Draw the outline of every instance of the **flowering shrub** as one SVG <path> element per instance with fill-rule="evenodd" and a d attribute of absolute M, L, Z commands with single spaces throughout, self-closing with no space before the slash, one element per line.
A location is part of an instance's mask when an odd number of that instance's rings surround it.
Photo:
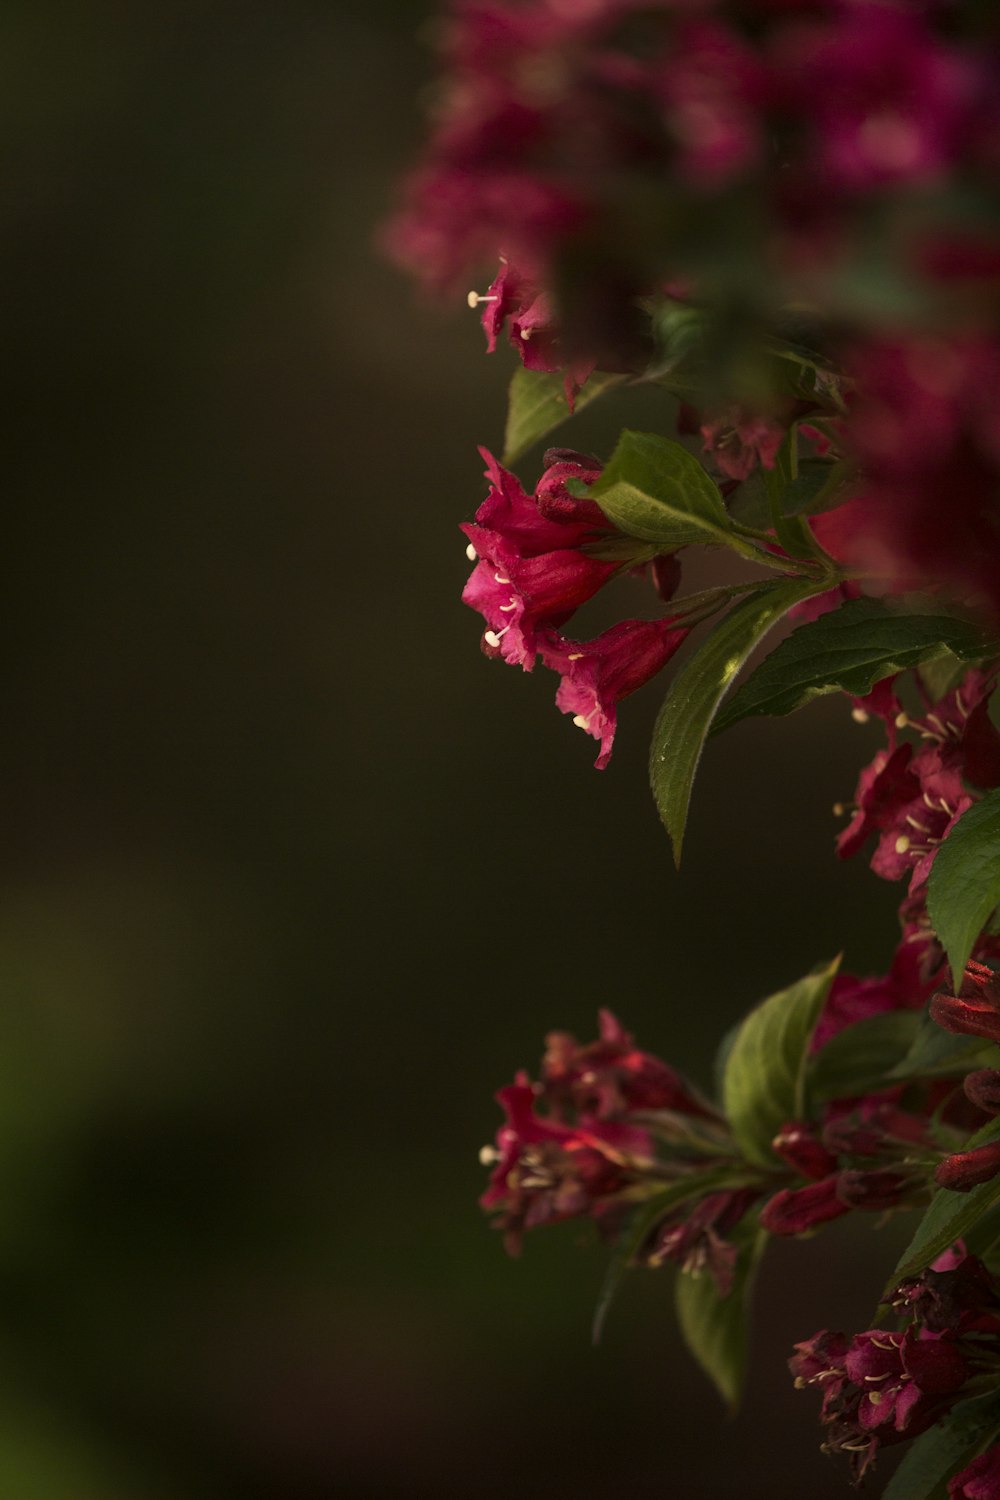
<path fill-rule="evenodd" d="M 483 617 L 483 654 L 530 672 L 538 662 L 559 676 L 555 704 L 598 743 L 597 768 L 611 759 L 620 702 L 684 654 L 667 687 L 649 758 L 654 799 L 679 863 L 697 766 L 710 738 L 747 717 L 791 715 L 819 695 L 841 693 L 854 717 L 881 720 L 885 740 L 842 808 L 837 855 L 865 854 L 875 875 L 900 887 L 898 947 L 886 975 L 854 976 L 827 962 L 755 1008 L 722 1047 L 716 1100 L 636 1044 L 608 1010 L 592 1042 L 552 1032 L 536 1080 L 523 1073 L 497 1094 L 506 1120 L 481 1156 L 492 1172 L 481 1202 L 516 1253 L 526 1232 L 572 1217 L 589 1219 L 613 1248 L 596 1330 L 629 1266 L 673 1267 L 682 1333 L 726 1399 L 737 1400 L 747 1355 L 745 1313 L 754 1271 L 771 1238 L 801 1236 L 848 1214 L 913 1214 L 912 1236 L 864 1333 L 821 1332 L 795 1347 L 794 1381 L 820 1394 L 824 1443 L 860 1482 L 886 1445 L 907 1445 L 890 1500 L 998 1500 L 1000 1492 L 1000 742 L 993 706 L 1000 668 L 1000 222 L 1000 31 L 992 5 L 969 0 L 457 0 L 444 33 L 445 76 L 428 148 L 385 235 L 391 253 L 439 290 L 488 285 L 469 294 L 492 353 L 505 336 L 517 351 L 502 459 L 483 451 L 489 490 L 463 528 L 472 569 L 462 599 Z M 531 489 L 512 470 L 555 428 L 615 388 L 624 402 L 641 385 L 662 397 L 657 431 L 624 430 L 610 454 L 551 448 L 530 465 Z M 646 580 L 646 610 L 583 640 L 576 611 L 626 573 Z M 685 594 L 685 559 L 697 546 L 731 552 L 736 581 Z M 765 635 L 783 620 L 789 628 L 779 646 L 733 685 Z"/>

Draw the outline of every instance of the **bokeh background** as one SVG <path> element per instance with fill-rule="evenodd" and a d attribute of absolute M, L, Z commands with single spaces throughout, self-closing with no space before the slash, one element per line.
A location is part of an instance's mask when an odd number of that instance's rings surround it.
<path fill-rule="evenodd" d="M 570 1225 L 540 1233 L 512 1263 L 477 1212 L 478 1148 L 497 1128 L 493 1089 L 537 1060 L 546 1029 L 593 1035 L 597 1007 L 609 1003 L 648 1047 L 708 1084 L 715 1042 L 748 1005 L 844 947 L 853 969 L 881 969 L 894 946 L 893 890 L 832 858 L 832 802 L 848 795 L 876 740 L 828 699 L 790 723 L 745 725 L 711 748 L 698 789 L 683 876 L 677 877 L 648 797 L 644 766 L 657 689 L 627 704 L 611 769 L 592 770 L 594 746 L 552 709 L 553 677 L 515 673 L 480 657 L 478 623 L 457 598 L 468 567 L 457 528 L 484 495 L 477 443 L 500 444 L 508 359 L 486 359 L 472 314 L 427 306 L 372 247 L 398 175 L 414 156 L 432 67 L 430 7 L 387 0 L 9 0 L 1 13 L 6 469 L 0 948 L 0 1494 L 13 1500 L 571 1500 L 600 1495 L 815 1500 L 847 1494 L 846 1472 L 819 1457 L 815 1398 L 793 1391 L 784 1363 L 791 1343 L 825 1325 L 863 1328 L 904 1227 L 849 1223 L 775 1251 L 764 1267 L 748 1401 L 733 1423 L 678 1345 L 667 1274 L 632 1276 L 598 1352 L 588 1338 L 606 1253 Z M 650 398 L 592 414 L 577 441 L 605 451 L 620 421 L 663 423 L 669 415 Z"/>

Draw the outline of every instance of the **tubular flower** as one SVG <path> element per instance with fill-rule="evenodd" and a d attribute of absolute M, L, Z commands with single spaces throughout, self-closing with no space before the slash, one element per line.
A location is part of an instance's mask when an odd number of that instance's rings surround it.
<path fill-rule="evenodd" d="M 463 601 L 484 615 L 487 627 L 483 637 L 484 650 L 528 671 L 534 666 L 540 629 L 562 624 L 619 570 L 621 563 L 604 561 L 581 551 L 583 545 L 616 534 L 594 502 L 574 498 L 565 488 L 566 477 L 592 481 L 601 471 L 597 462 L 582 455 L 559 459 L 555 478 L 548 467 L 533 498 L 526 494 L 513 474 L 502 468 L 487 450 L 481 449 L 491 487 L 473 522 L 462 526 L 475 567 L 462 594 Z"/>
<path fill-rule="evenodd" d="M 645 1258 L 647 1265 L 658 1266 L 665 1260 L 673 1261 L 689 1274 L 698 1275 L 707 1270 L 712 1277 L 720 1296 L 726 1296 L 732 1287 L 738 1254 L 737 1247 L 725 1237 L 743 1218 L 760 1194 L 758 1189 L 746 1188 L 707 1194 L 683 1217 L 673 1217 L 660 1227 Z"/>
<path fill-rule="evenodd" d="M 544 664 L 560 673 L 562 680 L 555 699 L 562 712 L 572 714 L 574 724 L 599 741 L 600 750 L 594 766 L 604 770 L 610 758 L 616 729 L 618 702 L 645 684 L 667 664 L 689 634 L 689 627 L 680 626 L 670 616 L 657 621 L 623 620 L 589 642 L 575 642 L 547 631 L 539 637 L 539 650 Z"/>
<path fill-rule="evenodd" d="M 517 1254 L 523 1230 L 573 1217 L 602 1214 L 628 1187 L 641 1179 L 643 1161 L 652 1157 L 652 1139 L 643 1128 L 622 1123 L 583 1118 L 573 1127 L 538 1115 L 535 1109 L 536 1094 L 526 1075 L 520 1074 L 515 1082 L 496 1094 L 508 1118 L 497 1134 L 495 1149 L 487 1146 L 481 1154 L 484 1164 L 494 1163 L 490 1184 L 479 1201 L 485 1209 L 498 1212 L 498 1225 L 503 1231 L 508 1252 Z"/>
<path fill-rule="evenodd" d="M 632 1038 L 611 1011 L 603 1008 L 599 1014 L 600 1040 L 582 1046 L 567 1032 L 551 1032 L 546 1039 L 546 1052 L 543 1059 L 541 1091 L 559 1118 L 569 1109 L 600 1119 L 616 1119 L 632 1111 L 666 1111 L 718 1122 L 721 1118 L 716 1110 L 699 1098 L 675 1070 L 654 1056 L 636 1049 Z"/>
<path fill-rule="evenodd" d="M 837 853 L 844 859 L 856 853 L 873 833 L 878 837 L 870 867 L 884 879 L 895 880 L 909 876 L 909 891 L 916 892 L 925 885 L 938 847 L 974 799 L 966 784 L 993 785 L 1000 776 L 1000 738 L 987 716 L 987 701 L 995 686 L 995 673 L 968 672 L 962 683 L 922 716 L 913 719 L 900 712 L 895 723 L 918 733 L 922 742 L 916 749 L 910 741 L 879 753 L 859 777 L 854 817 L 837 839 Z"/>
<path fill-rule="evenodd" d="M 873 1462 L 880 1446 L 916 1437 L 944 1415 L 980 1373 L 995 1370 L 1000 1347 L 1000 1286 L 983 1264 L 957 1246 L 919 1277 L 901 1285 L 891 1297 L 892 1309 L 909 1320 L 904 1330 L 875 1329 L 849 1338 L 841 1333 L 823 1332 L 799 1345 L 789 1363 L 797 1389 L 815 1385 L 822 1393 L 821 1421 L 828 1431 L 824 1449 L 849 1453 L 856 1482 Z"/>
<path fill-rule="evenodd" d="M 931 1016 L 941 1027 L 953 1032 L 984 1037 L 1000 1044 L 1000 976 L 983 963 L 970 962 L 966 967 L 958 995 L 936 993 L 931 1002 Z"/>
<path fill-rule="evenodd" d="M 469 292 L 468 303 L 473 308 L 482 306 L 481 320 L 490 354 L 495 351 L 498 337 L 509 321 L 508 337 L 526 369 L 552 373 L 566 367 L 565 394 L 571 412 L 576 394 L 594 369 L 594 359 L 574 358 L 565 350 L 549 295 L 503 257 L 497 275 L 485 294 Z"/>

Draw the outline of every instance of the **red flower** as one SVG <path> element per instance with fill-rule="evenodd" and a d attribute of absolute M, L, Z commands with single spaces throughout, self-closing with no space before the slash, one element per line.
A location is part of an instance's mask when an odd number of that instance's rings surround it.
<path fill-rule="evenodd" d="M 486 652 L 531 671 L 538 649 L 538 633 L 542 627 L 560 625 L 621 568 L 620 562 L 603 561 L 580 550 L 582 546 L 614 532 L 595 502 L 573 498 L 564 487 L 568 476 L 591 482 L 601 471 L 598 463 L 581 455 L 563 456 L 543 474 L 534 499 L 525 493 L 515 476 L 501 467 L 484 448 L 490 492 L 477 511 L 475 521 L 462 526 L 476 564 L 462 595 L 463 601 L 483 614 L 488 626 L 482 639 Z"/>
<path fill-rule="evenodd" d="M 557 706 L 565 713 L 574 715 L 573 723 L 599 741 L 600 749 L 595 765 L 603 770 L 609 762 L 616 729 L 617 703 L 655 676 L 679 649 L 689 633 L 689 627 L 680 626 L 669 617 L 656 621 L 627 620 L 620 622 L 589 642 L 575 642 L 547 631 L 539 637 L 539 649 L 544 664 L 561 673 L 562 681 L 556 695 Z"/>
<path fill-rule="evenodd" d="M 567 1109 L 602 1120 L 618 1118 L 632 1111 L 668 1111 L 718 1122 L 722 1119 L 714 1108 L 698 1098 L 682 1077 L 658 1058 L 635 1048 L 633 1039 L 609 1009 L 599 1012 L 600 1039 L 583 1046 L 567 1032 L 552 1032 L 547 1036 L 541 1086 L 545 1097 L 562 1118 Z"/>
<path fill-rule="evenodd" d="M 948 1500 L 996 1500 L 1000 1492 L 1000 1445 L 995 1445 L 974 1460 L 948 1482 Z"/>
<path fill-rule="evenodd" d="M 640 1162 L 652 1156 L 652 1139 L 644 1129 L 623 1123 L 583 1119 L 574 1127 L 537 1115 L 535 1108 L 536 1093 L 524 1074 L 496 1094 L 508 1118 L 497 1134 L 497 1148 L 484 1148 L 483 1161 L 495 1163 L 489 1186 L 479 1201 L 484 1208 L 498 1213 L 508 1252 L 517 1254 L 523 1230 L 573 1217 L 599 1214 L 613 1204 L 620 1193 L 641 1176 Z"/>

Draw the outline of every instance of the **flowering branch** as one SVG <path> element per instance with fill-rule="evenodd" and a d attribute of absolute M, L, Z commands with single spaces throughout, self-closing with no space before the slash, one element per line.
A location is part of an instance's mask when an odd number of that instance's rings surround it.
<path fill-rule="evenodd" d="M 429 147 L 385 236 L 391 252 L 429 284 L 451 293 L 499 263 L 487 291 L 468 294 L 492 353 L 505 336 L 516 351 L 502 462 L 483 449 L 488 491 L 463 529 L 472 568 L 462 599 L 483 617 L 482 653 L 531 672 L 538 661 L 559 676 L 555 704 L 598 743 L 597 768 L 610 763 L 620 701 L 661 673 L 671 674 L 650 749 L 652 792 L 679 861 L 699 762 L 710 740 L 744 718 L 791 715 L 822 694 L 841 694 L 855 719 L 881 721 L 885 741 L 842 805 L 838 857 L 868 853 L 874 875 L 902 885 L 896 950 L 885 975 L 857 976 L 828 963 L 753 1009 L 721 1051 L 718 1098 L 707 1097 L 602 1012 L 595 1042 L 553 1031 L 536 1080 L 523 1073 L 497 1094 L 506 1120 L 482 1158 L 492 1171 L 482 1201 L 514 1253 L 542 1225 L 584 1218 L 614 1247 L 595 1322 L 595 1337 L 628 1268 L 674 1269 L 679 1326 L 695 1357 L 729 1403 L 737 1401 L 748 1353 L 745 1312 L 756 1268 L 772 1237 L 800 1237 L 850 1213 L 919 1215 L 872 1328 L 855 1336 L 825 1330 L 796 1346 L 794 1381 L 820 1394 L 824 1443 L 860 1482 L 886 1445 L 909 1445 L 886 1500 L 996 1500 L 1000 1490 L 1000 741 L 993 704 L 1000 671 L 1000 451 L 993 405 L 1000 378 L 999 46 L 993 8 L 972 1 L 816 0 L 792 6 L 768 0 L 593 0 L 455 0 L 445 48 L 447 82 Z M 610 455 L 549 447 L 530 491 L 511 469 L 565 421 L 585 430 L 587 410 L 612 391 L 625 408 L 639 385 L 663 398 L 656 431 L 623 430 Z M 626 575 L 645 580 L 646 609 L 580 640 L 576 612 Z M 684 596 L 681 585 L 692 548 L 728 551 L 750 576 Z M 783 621 L 790 630 L 763 662 L 744 671 L 766 635 Z"/>

